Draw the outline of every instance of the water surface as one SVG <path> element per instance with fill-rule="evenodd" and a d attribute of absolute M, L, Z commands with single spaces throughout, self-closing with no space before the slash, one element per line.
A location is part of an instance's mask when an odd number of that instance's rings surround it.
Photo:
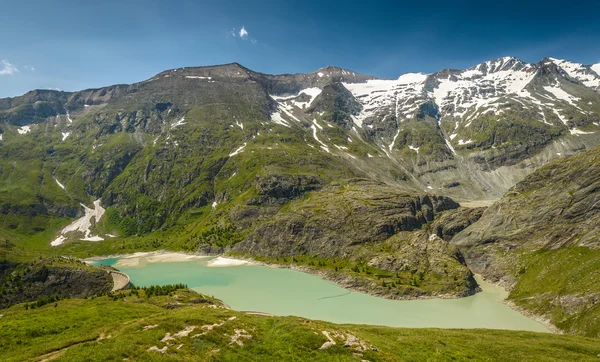
<path fill-rule="evenodd" d="M 479 281 L 484 291 L 468 298 L 397 301 L 384 299 L 357 292 L 351 292 L 321 278 L 294 270 L 251 265 L 219 267 L 208 267 L 211 258 L 176 262 L 141 263 L 138 267 L 118 266 L 119 257 L 94 262 L 116 266 L 121 271 L 128 274 L 135 285 L 142 286 L 183 283 L 198 292 L 221 299 L 233 309 L 243 311 L 259 311 L 281 316 L 292 315 L 338 323 L 368 324 L 401 327 L 474 328 L 507 329 L 549 332 L 545 326 L 518 313 L 502 303 L 507 294 L 503 289 L 489 283 Z"/>

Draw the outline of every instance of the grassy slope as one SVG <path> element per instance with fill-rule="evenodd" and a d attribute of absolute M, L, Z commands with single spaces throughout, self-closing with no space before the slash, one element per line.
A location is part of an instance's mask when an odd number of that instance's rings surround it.
<path fill-rule="evenodd" d="M 600 251 L 583 247 L 568 247 L 552 251 L 544 250 L 528 253 L 523 253 L 520 259 L 519 281 L 509 295 L 509 299 L 513 301 L 519 306 L 538 314 L 548 315 L 554 325 L 566 332 L 574 334 L 582 334 L 588 336 L 600 336 L 600 304 L 594 303 L 594 299 L 600 299 L 600 293 L 598 289 L 600 282 Z"/>
<path fill-rule="evenodd" d="M 600 148 L 596 148 L 574 156 L 555 160 L 537 170 L 515 186 L 499 201 L 485 211 L 481 219 L 453 239 L 462 250 L 472 269 L 494 280 L 507 280 L 515 286 L 509 297 L 516 305 L 548 319 L 564 332 L 600 338 L 600 272 L 600 252 L 598 248 L 600 217 L 598 202 L 600 182 Z"/>
<path fill-rule="evenodd" d="M 49 354 L 63 361 L 97 360 L 180 360 L 184 359 L 232 361 L 257 360 L 298 360 L 358 361 L 364 359 L 373 361 L 424 360 L 494 360 L 512 361 L 533 360 L 541 361 L 597 360 L 600 349 L 596 339 L 525 332 L 478 330 L 404 329 L 354 325 L 339 325 L 293 317 L 268 317 L 248 315 L 221 308 L 210 307 L 207 303 L 195 304 L 191 301 L 200 297 L 191 292 L 180 290 L 169 296 L 145 298 L 143 291 L 138 298 L 125 292 L 116 301 L 107 296 L 84 300 L 78 299 L 58 301 L 58 306 L 48 305 L 28 311 L 21 305 L 4 310 L 0 322 L 0 359 L 7 361 L 19 361 Z M 319 349 L 327 340 L 322 331 L 355 335 L 369 349 L 359 352 L 357 347 L 343 347 L 342 341 L 335 337 L 336 345 L 324 350 Z M 165 355 L 147 349 L 153 346 L 161 348 L 167 344 L 160 341 L 167 333 L 176 334 L 187 326 L 198 326 L 188 337 L 175 337 Z M 241 329 L 253 337 L 242 339 L 243 345 L 231 344 L 231 336 Z M 203 332 L 202 326 L 223 323 L 199 338 L 192 336 Z M 180 308 L 168 309 L 164 307 L 175 302 L 185 305 Z M 146 331 L 142 327 L 158 325 Z"/>

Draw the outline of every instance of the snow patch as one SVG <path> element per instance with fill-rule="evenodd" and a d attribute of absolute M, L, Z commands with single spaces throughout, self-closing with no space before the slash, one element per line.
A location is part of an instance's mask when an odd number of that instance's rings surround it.
<path fill-rule="evenodd" d="M 415 153 L 419 153 L 419 148 L 421 147 L 414 147 L 411 145 L 407 146 L 410 147 L 408 148 L 417 152 Z"/>
<path fill-rule="evenodd" d="M 196 79 L 211 80 L 212 78 L 212 77 L 196 76 L 185 76 L 185 78 L 192 79 Z"/>
<path fill-rule="evenodd" d="M 573 135 L 579 135 L 592 134 L 595 132 L 588 132 L 582 131 L 576 128 L 572 128 L 574 129 L 570 129 L 570 134 Z"/>
<path fill-rule="evenodd" d="M 185 120 L 185 116 L 179 120 L 175 122 L 171 125 L 171 129 L 173 129 L 179 126 L 184 125 L 186 124 Z"/>
<path fill-rule="evenodd" d="M 80 240 L 91 241 L 99 241 L 104 239 L 102 237 L 91 235 L 92 219 L 93 217 L 96 223 L 100 221 L 105 211 L 100 204 L 101 200 L 99 199 L 94 202 L 94 209 L 91 209 L 82 204 L 80 204 L 84 209 L 85 215 L 64 228 L 61 232 L 61 235 L 51 242 L 51 246 L 57 246 L 62 244 L 65 239 L 64 235 L 70 232 L 82 232 L 85 236 Z"/>
<path fill-rule="evenodd" d="M 562 89 L 556 86 L 543 86 L 544 90 L 545 90 L 553 95 L 556 99 L 563 100 L 574 106 L 578 108 L 575 102 L 580 100 L 580 99 L 576 97 L 571 95 Z"/>
<path fill-rule="evenodd" d="M 53 241 L 52 241 L 50 245 L 53 246 L 57 246 L 63 244 L 66 239 L 67 238 L 62 235 L 61 235 L 58 237 Z"/>
<path fill-rule="evenodd" d="M 26 134 L 30 132 L 31 132 L 31 125 L 25 125 L 27 126 L 23 126 L 16 130 L 20 134 Z"/>
<path fill-rule="evenodd" d="M 64 141 L 70 134 L 70 132 L 61 132 L 62 136 L 62 141 Z"/>
<path fill-rule="evenodd" d="M 358 116 L 352 116 L 353 121 L 357 126 L 362 127 L 363 121 L 368 118 L 373 117 L 378 117 L 382 118 L 389 115 L 389 110 L 393 108 L 397 117 L 410 118 L 423 102 L 427 102 L 426 95 L 423 90 L 428 75 L 421 73 L 407 73 L 394 80 L 369 80 L 363 83 L 342 83 L 363 106 L 362 110 Z M 366 127 L 372 127 L 372 124 Z"/>
<path fill-rule="evenodd" d="M 321 94 L 322 90 L 317 87 L 312 87 L 310 88 L 302 89 L 296 94 L 291 95 L 287 96 L 282 96 L 270 95 L 271 97 L 282 105 L 285 105 L 286 102 L 290 102 L 292 105 L 297 107 L 301 109 L 305 109 L 311 106 L 315 99 Z M 309 100 L 302 102 L 296 99 L 303 94 L 309 96 Z"/>
<path fill-rule="evenodd" d="M 567 121 L 566 117 L 562 116 L 556 109 L 553 109 L 553 111 L 561 121 L 561 122 L 567 126 L 568 126 L 568 119 Z"/>
<path fill-rule="evenodd" d="M 57 184 L 61 189 L 66 190 L 64 185 L 57 180 L 56 177 L 52 176 L 52 177 Z"/>
<path fill-rule="evenodd" d="M 275 123 L 288 127 L 290 127 L 286 120 L 284 118 L 283 119 L 280 111 L 276 112 L 275 111 L 272 115 L 271 113 L 271 120 Z"/>
<path fill-rule="evenodd" d="M 328 146 L 319 139 L 317 135 L 317 125 L 316 121 L 313 121 L 314 124 L 311 127 L 313 131 L 313 136 L 316 141 L 321 145 L 320 147 L 327 152 L 330 153 Z"/>
<path fill-rule="evenodd" d="M 232 157 L 242 152 L 245 147 L 246 147 L 247 143 L 245 142 L 244 144 L 233 152 L 229 154 L 229 157 Z"/>
<path fill-rule="evenodd" d="M 600 87 L 600 73 L 593 68 L 599 64 L 593 65 L 589 68 L 593 71 L 590 71 L 587 67 L 582 64 L 553 58 L 550 58 L 552 62 L 564 70 L 570 77 L 578 80 L 588 87 L 594 88 L 595 87 Z"/>

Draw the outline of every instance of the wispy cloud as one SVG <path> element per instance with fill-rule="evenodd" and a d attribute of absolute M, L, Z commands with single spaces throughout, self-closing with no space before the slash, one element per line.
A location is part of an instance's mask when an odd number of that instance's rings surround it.
<path fill-rule="evenodd" d="M 245 41 L 248 38 L 249 34 L 247 30 L 246 30 L 244 26 L 240 29 L 239 34 L 240 38 L 244 39 Z"/>
<path fill-rule="evenodd" d="M 16 66 L 10 63 L 6 60 L 2 60 L 0 66 L 0 76 L 3 75 L 11 75 L 15 73 L 20 72 L 19 71 Z"/>
<path fill-rule="evenodd" d="M 257 40 L 251 37 L 249 32 L 248 31 L 245 27 L 246 26 L 242 26 L 242 28 L 238 30 L 234 27 L 230 32 L 231 36 L 235 38 L 239 38 L 238 37 L 242 40 L 246 40 L 252 42 L 250 43 L 256 44 Z"/>

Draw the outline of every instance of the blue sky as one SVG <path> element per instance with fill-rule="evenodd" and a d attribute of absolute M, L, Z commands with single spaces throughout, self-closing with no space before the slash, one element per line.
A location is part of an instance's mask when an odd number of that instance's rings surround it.
<path fill-rule="evenodd" d="M 446 68 L 466 68 L 483 61 L 509 55 L 531 62 L 536 62 L 547 56 L 568 59 L 587 64 L 600 62 L 600 1 L 576 1 L 556 3 L 549 1 L 372 1 L 261 1 L 201 1 L 109 0 L 105 1 L 45 0 L 0 0 L 0 97 L 19 95 L 36 88 L 75 90 L 144 80 L 161 71 L 172 68 L 238 62 L 254 70 L 269 73 L 310 72 L 327 65 L 334 65 L 381 77 L 395 78 L 406 72 L 433 72 Z"/>

